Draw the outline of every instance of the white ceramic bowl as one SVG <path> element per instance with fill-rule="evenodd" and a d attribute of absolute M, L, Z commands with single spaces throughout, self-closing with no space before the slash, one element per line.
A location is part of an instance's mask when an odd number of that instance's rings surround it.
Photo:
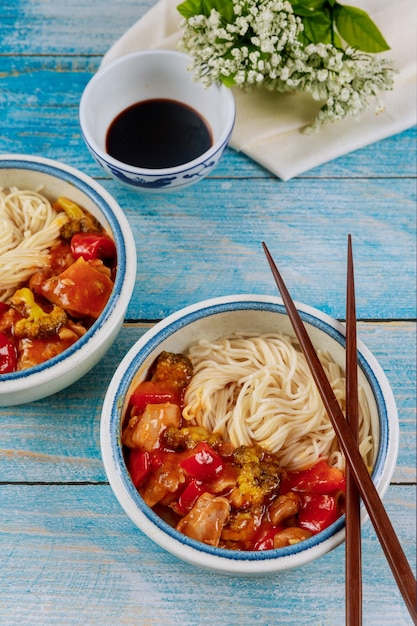
<path fill-rule="evenodd" d="M 190 58 L 184 53 L 167 50 L 147 50 L 126 55 L 101 68 L 87 85 L 81 98 L 79 114 L 80 124 L 84 139 L 92 155 L 108 174 L 128 186 L 145 191 L 176 191 L 188 186 L 207 176 L 216 166 L 228 144 L 234 124 L 235 116 L 235 104 L 231 90 L 223 86 L 212 86 L 207 89 L 193 80 L 192 72 L 187 69 L 191 62 Z M 170 99 L 187 105 L 199 113 L 206 121 L 211 129 L 213 142 L 211 148 L 190 162 L 174 167 L 151 169 L 129 165 L 114 158 L 106 152 L 106 138 L 108 129 L 112 122 L 120 113 L 133 104 L 152 99 Z"/>
<path fill-rule="evenodd" d="M 84 336 L 61 354 L 41 364 L 26 370 L 0 375 L 0 407 L 21 404 L 46 397 L 68 386 L 83 376 L 103 357 L 114 341 L 120 329 L 135 284 L 136 272 L 136 251 L 134 239 L 128 222 L 121 208 L 107 191 L 92 179 L 74 168 L 59 162 L 33 156 L 7 154 L 0 156 L 0 187 L 14 187 L 38 190 L 52 200 L 60 196 L 66 196 L 89 211 L 112 233 L 116 246 L 118 262 L 117 271 L 113 290 L 108 302 L 100 316 Z"/>
<path fill-rule="evenodd" d="M 294 336 L 290 322 L 280 298 L 257 295 L 237 295 L 204 301 L 180 310 L 154 326 L 135 344 L 122 361 L 111 382 L 103 406 L 101 422 L 101 445 L 103 461 L 112 489 L 128 516 L 146 535 L 169 552 L 190 563 L 222 573 L 238 575 L 259 575 L 285 570 L 306 564 L 338 546 L 344 539 L 344 516 L 325 530 L 298 544 L 276 550 L 244 552 L 215 548 L 188 538 L 167 524 L 146 505 L 132 483 L 124 462 L 121 446 L 121 423 L 125 398 L 130 396 L 132 380 L 136 377 L 135 384 L 145 375 L 151 363 L 162 350 L 181 352 L 202 338 L 212 340 L 237 331 L 248 332 L 281 332 Z M 372 429 L 376 444 L 373 479 L 381 496 L 385 493 L 393 473 L 397 459 L 399 430 L 396 406 L 389 384 L 377 361 L 365 346 L 358 340 L 359 362 L 359 383 L 364 387 L 372 413 Z M 345 327 L 334 319 L 308 306 L 296 303 L 315 346 L 328 349 L 334 360 L 344 367 L 345 351 L 344 347 Z M 367 517 L 364 510 L 363 520 Z"/>

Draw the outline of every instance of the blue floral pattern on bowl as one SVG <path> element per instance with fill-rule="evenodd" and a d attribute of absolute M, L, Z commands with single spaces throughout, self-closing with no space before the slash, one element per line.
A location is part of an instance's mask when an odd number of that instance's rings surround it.
<path fill-rule="evenodd" d="M 235 121 L 236 108 L 232 90 L 222 85 L 212 85 L 207 88 L 194 79 L 190 68 L 190 56 L 179 51 L 157 49 L 134 52 L 119 58 L 100 68 L 87 85 L 80 100 L 79 117 L 83 138 L 93 157 L 108 175 L 130 188 L 150 192 L 174 192 L 194 184 L 208 175 L 217 165 L 229 143 Z M 170 167 L 155 169 L 136 166 L 122 162 L 107 153 L 106 144 L 109 126 L 121 111 L 137 102 L 162 98 L 176 100 L 197 112 L 206 122 L 211 132 L 212 142 L 210 148 L 189 162 Z M 125 137 L 128 142 L 140 141 L 140 137 Z"/>
<path fill-rule="evenodd" d="M 211 153 L 205 161 L 196 163 L 187 169 L 172 175 L 153 173 L 149 169 L 146 174 L 138 175 L 104 160 L 93 148 L 88 142 L 84 135 L 84 139 L 92 155 L 98 164 L 114 178 L 128 186 L 149 191 L 165 191 L 163 190 L 175 191 L 188 186 L 207 176 L 217 165 L 224 152 L 227 148 L 231 135 L 231 131 L 221 146 L 219 146 L 215 153 Z"/>

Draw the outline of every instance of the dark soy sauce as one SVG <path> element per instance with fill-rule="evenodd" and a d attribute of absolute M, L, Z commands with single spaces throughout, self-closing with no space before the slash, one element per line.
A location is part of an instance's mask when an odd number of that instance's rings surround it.
<path fill-rule="evenodd" d="M 167 99 L 153 99 L 136 103 L 123 111 L 114 119 L 108 130 L 106 140 L 106 151 L 113 157 L 127 164 L 152 169 L 174 167 L 193 160 L 208 150 L 212 145 L 212 138 L 211 131 L 202 116 L 189 106 L 179 102 Z"/>

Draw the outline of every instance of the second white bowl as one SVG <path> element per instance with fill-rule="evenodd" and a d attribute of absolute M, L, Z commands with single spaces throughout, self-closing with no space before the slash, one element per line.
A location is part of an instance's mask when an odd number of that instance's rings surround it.
<path fill-rule="evenodd" d="M 114 199 L 102 186 L 85 174 L 63 163 L 40 157 L 14 154 L 0 156 L 0 187 L 38 190 L 51 201 L 55 201 L 59 196 L 65 196 L 89 211 L 112 234 L 116 247 L 118 265 L 113 290 L 103 311 L 95 322 L 81 338 L 63 352 L 45 362 L 27 369 L 0 375 L 0 406 L 8 406 L 26 403 L 46 397 L 68 386 L 85 374 L 102 358 L 114 341 L 121 327 L 134 288 L 136 277 L 136 250 L 134 238 L 128 221 L 122 210 Z"/>
<path fill-rule="evenodd" d="M 195 565 L 222 573 L 238 575 L 258 575 L 281 571 L 304 565 L 332 550 L 344 540 L 344 516 L 329 527 L 308 539 L 294 545 L 278 549 L 247 552 L 213 547 L 186 537 L 159 517 L 144 501 L 134 486 L 125 463 L 121 443 L 121 435 L 125 403 L 135 385 L 144 378 L 154 360 L 162 351 L 185 352 L 202 338 L 211 341 L 236 332 L 281 333 L 294 336 L 290 321 L 280 298 L 257 295 L 237 295 L 203 301 L 176 312 L 157 324 L 136 343 L 123 360 L 113 378 L 106 395 L 101 417 L 101 446 L 104 465 L 112 488 L 122 507 L 136 525 L 155 542 L 176 556 Z M 396 406 L 389 384 L 379 364 L 362 342 L 358 341 L 359 361 L 359 382 L 366 394 L 371 414 L 372 433 L 375 444 L 372 477 L 381 496 L 385 493 L 393 473 L 397 459 L 399 430 Z M 315 346 L 329 352 L 334 360 L 344 369 L 345 350 L 344 341 L 345 327 L 329 316 L 307 305 L 296 304 Z"/>

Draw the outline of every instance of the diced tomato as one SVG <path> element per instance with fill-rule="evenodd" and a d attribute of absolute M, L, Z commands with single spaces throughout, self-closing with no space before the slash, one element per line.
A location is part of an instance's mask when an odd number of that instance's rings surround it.
<path fill-rule="evenodd" d="M 174 404 L 180 405 L 180 395 L 174 390 L 170 389 L 163 385 L 150 381 L 142 381 L 136 388 L 132 394 L 130 401 L 132 406 L 136 407 L 135 414 L 138 414 L 142 412 L 148 404 L 163 404 L 167 402 Z"/>
<path fill-rule="evenodd" d="M 0 333 L 0 374 L 4 374 L 16 371 L 17 365 L 17 353 L 16 348 L 13 342 L 4 333 Z"/>
<path fill-rule="evenodd" d="M 114 242 L 111 238 L 101 234 L 80 232 L 73 235 L 71 239 L 71 252 L 75 259 L 82 257 L 85 261 L 100 259 L 108 265 L 113 266 L 116 262 L 116 247 Z"/>
<path fill-rule="evenodd" d="M 203 484 L 193 478 L 181 494 L 177 505 L 177 509 L 180 514 L 184 515 L 189 512 L 198 498 L 205 490 Z"/>
<path fill-rule="evenodd" d="M 295 472 L 289 472 L 286 477 L 282 480 L 280 489 L 281 493 L 286 493 L 290 491 L 305 492 L 321 494 L 326 494 L 331 493 L 337 490 L 345 491 L 345 476 L 343 472 L 337 468 L 329 466 L 326 460 L 322 460 L 306 470 Z"/>
<path fill-rule="evenodd" d="M 181 467 L 186 471 L 188 475 L 200 481 L 210 481 L 220 474 L 223 469 L 223 462 L 220 456 L 205 442 L 201 442 L 192 450 L 192 454 L 184 459 L 180 463 Z"/>
<path fill-rule="evenodd" d="M 320 532 L 337 520 L 339 516 L 336 500 L 333 496 L 325 494 L 302 494 L 301 499 L 301 506 L 298 515 L 298 523 L 300 527 L 311 532 L 313 534 Z"/>
<path fill-rule="evenodd" d="M 0 302 L 0 315 L 1 315 L 9 310 L 10 306 L 3 302 Z"/>
<path fill-rule="evenodd" d="M 147 451 L 143 451 L 136 449 L 132 449 L 129 454 L 128 467 L 129 471 L 132 481 L 137 489 L 144 481 L 150 472 L 152 466 L 150 456 Z"/>

